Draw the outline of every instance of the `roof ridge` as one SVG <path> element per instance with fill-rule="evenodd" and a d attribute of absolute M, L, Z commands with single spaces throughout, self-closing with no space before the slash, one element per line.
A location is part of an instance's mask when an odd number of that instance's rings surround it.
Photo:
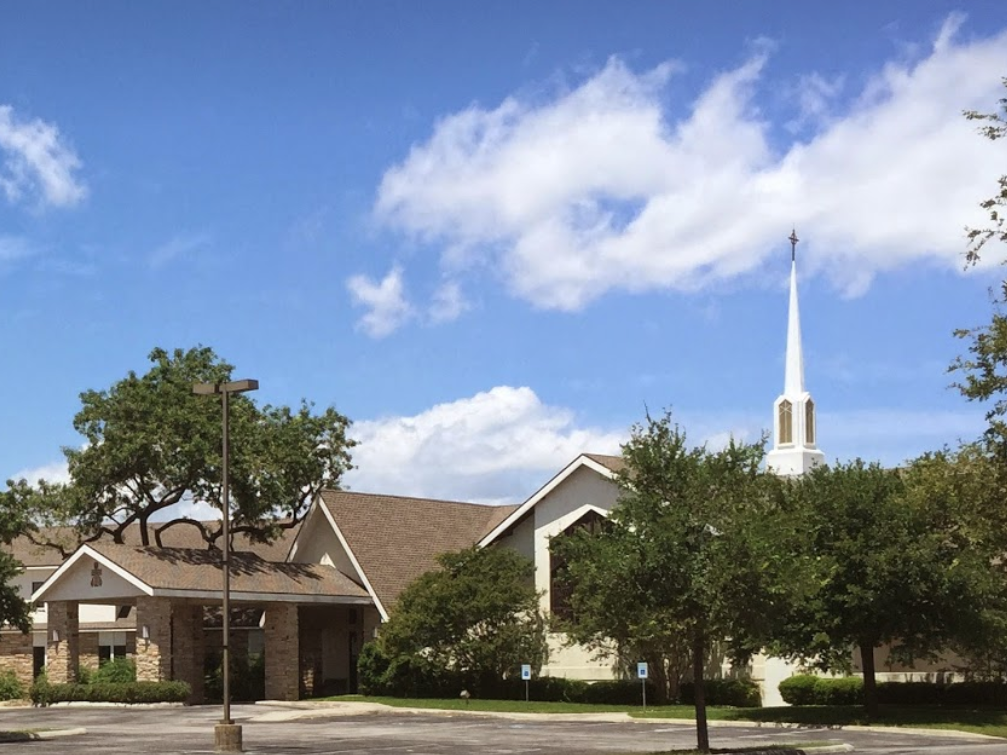
<path fill-rule="evenodd" d="M 442 504 L 447 504 L 488 508 L 501 508 L 512 504 L 499 504 L 431 498 L 384 493 L 374 493 L 350 490 L 336 489 L 324 489 L 322 493 L 344 494 L 360 496 L 384 498 L 389 498 L 406 501 L 418 501 Z"/>

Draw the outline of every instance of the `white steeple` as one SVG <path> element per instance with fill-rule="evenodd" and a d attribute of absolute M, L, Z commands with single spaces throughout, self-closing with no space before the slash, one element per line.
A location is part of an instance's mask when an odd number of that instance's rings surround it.
<path fill-rule="evenodd" d="M 805 388 L 797 286 L 796 261 L 796 246 L 799 240 L 794 230 L 789 238 L 792 246 L 792 258 L 785 371 L 784 390 L 774 403 L 774 426 L 773 447 L 767 456 L 767 467 L 776 474 L 787 476 L 801 475 L 813 467 L 825 463 L 825 456 L 816 446 L 817 434 L 815 406 L 810 394 Z"/>

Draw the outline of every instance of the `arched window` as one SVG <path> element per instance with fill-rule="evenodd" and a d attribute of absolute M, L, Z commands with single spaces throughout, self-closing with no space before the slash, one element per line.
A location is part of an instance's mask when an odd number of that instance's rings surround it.
<path fill-rule="evenodd" d="M 805 441 L 806 445 L 815 445 L 815 418 L 814 411 L 815 409 L 814 402 L 809 398 L 806 403 L 805 408 Z"/>
<path fill-rule="evenodd" d="M 573 587 L 565 581 L 566 571 L 566 564 L 564 559 L 550 551 L 550 584 L 549 588 L 550 604 L 550 612 L 557 618 L 567 620 L 572 619 L 572 612 L 570 602 Z M 586 530 L 593 534 L 600 532 L 608 523 L 607 518 L 592 509 L 561 533 L 560 538 L 581 530 Z"/>
<path fill-rule="evenodd" d="M 789 400 L 785 399 L 780 402 L 778 411 L 779 413 L 778 421 L 779 427 L 779 444 L 789 444 L 793 443 L 793 405 Z"/>

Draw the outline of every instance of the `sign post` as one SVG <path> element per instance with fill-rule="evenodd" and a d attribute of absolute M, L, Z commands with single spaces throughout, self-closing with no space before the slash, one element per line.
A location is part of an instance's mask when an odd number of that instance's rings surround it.
<path fill-rule="evenodd" d="M 639 662 L 637 665 L 637 671 L 638 677 L 641 681 L 642 697 L 642 704 L 645 709 L 646 707 L 646 683 L 648 676 L 648 664 L 645 662 Z"/>
<path fill-rule="evenodd" d="M 522 664 L 521 669 L 521 677 L 525 684 L 525 692 L 526 702 L 529 702 L 529 687 L 531 676 L 531 664 Z"/>

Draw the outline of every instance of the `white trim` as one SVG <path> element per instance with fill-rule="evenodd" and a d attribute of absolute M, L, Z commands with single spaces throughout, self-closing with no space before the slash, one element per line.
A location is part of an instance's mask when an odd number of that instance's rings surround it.
<path fill-rule="evenodd" d="M 586 467 L 611 480 L 616 479 L 616 473 L 604 465 L 593 460 L 585 454 L 581 454 L 550 480 L 490 532 L 477 543 L 477 547 L 483 547 L 491 543 L 515 524 L 565 480 L 580 468 Z"/>
<path fill-rule="evenodd" d="M 363 585 L 370 595 L 383 621 L 388 621 L 389 615 L 375 591 L 356 557 L 324 501 L 320 499 L 319 506 L 334 532 L 340 544 L 350 561 Z"/>
<path fill-rule="evenodd" d="M 147 595 L 153 595 L 153 589 L 140 579 L 85 543 L 79 547 L 43 584 L 40 588 L 31 595 L 29 600 L 34 603 L 38 603 L 44 595 L 76 562 L 85 557 L 96 560 Z"/>

